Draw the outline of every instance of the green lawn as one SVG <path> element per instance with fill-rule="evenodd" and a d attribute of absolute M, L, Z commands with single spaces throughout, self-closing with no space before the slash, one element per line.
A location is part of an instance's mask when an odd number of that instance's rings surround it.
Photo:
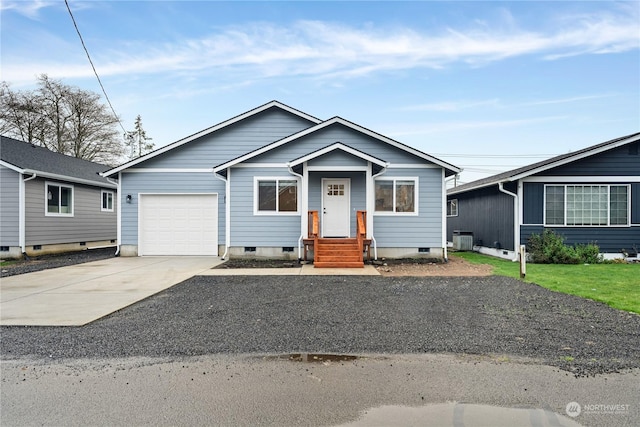
<path fill-rule="evenodd" d="M 615 308 L 640 314 L 640 264 L 606 264 L 584 265 L 566 265 L 532 264 L 528 263 L 526 267 L 527 274 L 524 281 L 537 284 L 551 290 L 579 296 L 597 301 L 603 302 Z M 459 252 L 451 255 L 462 258 L 470 262 L 480 264 L 488 264 L 493 266 L 493 274 L 511 277 L 519 278 L 519 263 L 470 252 Z"/>

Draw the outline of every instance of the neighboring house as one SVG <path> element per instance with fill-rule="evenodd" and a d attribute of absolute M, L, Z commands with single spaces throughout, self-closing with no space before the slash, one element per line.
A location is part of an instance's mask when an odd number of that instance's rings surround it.
<path fill-rule="evenodd" d="M 99 175 L 109 167 L 107 166 L 53 152 L 45 148 L 2 136 L 0 140 L 0 258 L 20 258 L 24 253 L 30 255 L 79 250 L 101 246 L 115 246 L 117 217 L 117 183 Z"/>
<path fill-rule="evenodd" d="M 328 243 L 322 238 L 333 238 L 330 243 L 353 242 L 361 236 L 360 250 L 368 246 L 374 254 L 387 257 L 446 256 L 445 215 L 446 190 L 445 177 L 457 174 L 460 169 L 420 151 L 338 117 L 324 121 L 273 100 L 259 107 L 159 149 L 106 172 L 104 176 L 118 179 L 120 197 L 118 239 L 121 255 L 205 255 L 301 258 L 303 249 L 317 248 L 314 257 L 320 252 L 318 244 Z M 342 254 L 335 248 L 330 248 L 334 254 Z"/>
<path fill-rule="evenodd" d="M 455 236 L 473 233 L 474 246 L 482 252 L 515 259 L 518 245 L 526 245 L 531 233 L 541 234 L 545 230 L 552 230 L 564 237 L 567 244 L 583 244 L 593 242 L 599 245 L 601 253 L 610 258 L 622 256 L 626 252 L 633 256 L 640 250 L 640 133 L 635 133 L 507 172 L 449 189 L 447 199 L 447 235 L 450 242 Z"/>

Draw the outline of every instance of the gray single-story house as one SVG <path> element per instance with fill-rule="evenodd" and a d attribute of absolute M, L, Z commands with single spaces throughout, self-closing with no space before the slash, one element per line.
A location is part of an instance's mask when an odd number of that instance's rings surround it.
<path fill-rule="evenodd" d="M 473 239 L 473 246 L 482 252 L 515 260 L 518 245 L 526 245 L 531 233 L 541 234 L 546 228 L 564 236 L 566 244 L 584 244 L 593 242 L 599 245 L 601 253 L 609 259 L 626 255 L 637 256 L 640 246 L 640 133 L 635 133 L 533 164 L 449 189 L 447 197 L 447 237 L 449 242 L 456 241 L 464 245 L 465 239 Z"/>
<path fill-rule="evenodd" d="M 120 254 L 124 256 L 167 255 L 204 255 L 229 257 L 273 257 L 294 259 L 313 252 L 316 266 L 362 266 L 363 253 L 389 257 L 446 257 L 445 213 L 446 203 L 445 178 L 459 173 L 460 169 L 425 153 L 339 117 L 322 120 L 276 101 L 272 101 L 108 171 L 103 176 L 118 179 L 118 242 Z"/>
<path fill-rule="evenodd" d="M 0 258 L 18 258 L 24 254 L 31 255 L 80 250 L 106 246 L 115 246 L 117 217 L 117 185 L 115 181 L 101 176 L 108 166 L 60 154 L 25 142 L 2 136 L 0 140 Z"/>

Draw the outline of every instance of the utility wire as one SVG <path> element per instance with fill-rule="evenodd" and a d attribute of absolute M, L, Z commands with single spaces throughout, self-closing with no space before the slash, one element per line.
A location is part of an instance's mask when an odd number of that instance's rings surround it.
<path fill-rule="evenodd" d="M 76 22 L 69 5 L 68 0 L 65 0 L 65 4 L 74 26 L 79 37 L 83 48 L 89 61 L 100 86 L 109 106 L 110 106 L 115 118 L 125 134 L 127 133 L 114 108 L 109 98 L 101 80 L 95 67 Z"/>

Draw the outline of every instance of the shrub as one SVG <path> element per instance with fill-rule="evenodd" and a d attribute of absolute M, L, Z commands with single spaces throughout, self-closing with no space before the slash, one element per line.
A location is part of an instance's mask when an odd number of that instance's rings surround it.
<path fill-rule="evenodd" d="M 599 254 L 599 247 L 593 243 L 577 245 L 575 247 L 564 244 L 564 237 L 556 233 L 552 230 L 546 230 L 541 234 L 533 234 L 529 237 L 528 248 L 531 259 L 533 263 L 549 264 L 569 264 L 590 263 L 590 264 L 602 262 L 602 258 Z"/>

